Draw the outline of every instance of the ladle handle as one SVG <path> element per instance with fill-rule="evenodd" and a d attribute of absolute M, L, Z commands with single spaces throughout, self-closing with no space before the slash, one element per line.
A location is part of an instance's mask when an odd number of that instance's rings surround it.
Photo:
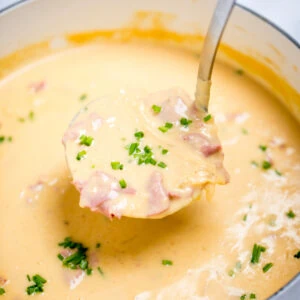
<path fill-rule="evenodd" d="M 227 22 L 232 10 L 236 0 L 219 0 L 213 14 L 203 46 L 201 53 L 199 65 L 195 97 L 195 104 L 199 111 L 203 110 L 207 112 L 208 105 L 210 92 L 211 80 L 211 76 L 215 58 L 218 47 L 224 30 Z"/>

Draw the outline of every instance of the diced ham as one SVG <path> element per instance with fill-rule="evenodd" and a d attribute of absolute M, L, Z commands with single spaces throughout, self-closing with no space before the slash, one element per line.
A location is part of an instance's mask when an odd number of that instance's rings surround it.
<path fill-rule="evenodd" d="M 87 131 L 93 130 L 94 131 L 98 130 L 101 126 L 102 124 L 102 120 L 98 114 L 96 113 L 91 113 L 91 114 L 87 116 L 86 120 L 83 120 L 70 125 L 66 132 L 65 131 L 63 138 L 62 137 L 62 142 L 65 146 L 68 141 L 74 141 L 79 138 L 81 134 L 83 134 Z"/>
<path fill-rule="evenodd" d="M 189 143 L 193 146 L 199 151 L 206 157 L 207 157 L 221 151 L 222 148 L 220 144 L 212 143 L 209 139 L 208 137 L 201 133 L 189 133 L 183 136 L 183 140 L 187 141 Z"/>
<path fill-rule="evenodd" d="M 71 289 L 75 289 L 83 280 L 85 276 L 85 272 L 82 270 L 81 269 L 73 270 L 64 269 L 64 276 L 65 280 Z"/>
<path fill-rule="evenodd" d="M 150 216 L 155 215 L 161 213 L 169 208 L 170 202 L 170 200 L 168 194 L 163 185 L 163 178 L 160 172 L 155 171 L 151 176 L 148 183 L 149 198 L 148 207 L 148 215 Z"/>
<path fill-rule="evenodd" d="M 117 198 L 121 194 L 125 194 L 134 195 L 136 191 L 132 188 L 128 187 L 124 189 L 121 188 L 117 179 L 116 178 L 101 171 L 95 171 L 91 176 L 86 182 L 74 182 L 74 184 L 81 194 L 80 203 L 81 207 L 89 207 L 92 211 L 96 211 L 100 212 L 109 217 L 112 217 L 112 215 L 120 217 L 121 216 L 118 210 L 111 206 L 111 201 Z"/>
<path fill-rule="evenodd" d="M 162 109 L 158 116 L 159 116 L 159 118 L 166 122 L 175 122 L 179 120 L 183 117 L 187 117 L 188 107 L 182 98 L 178 96 L 173 96 L 165 100 L 162 104 Z"/>
<path fill-rule="evenodd" d="M 46 82 L 44 81 L 37 81 L 39 82 L 34 82 L 29 85 L 29 88 L 33 91 L 35 92 L 33 93 L 37 93 L 45 89 L 46 85 Z"/>

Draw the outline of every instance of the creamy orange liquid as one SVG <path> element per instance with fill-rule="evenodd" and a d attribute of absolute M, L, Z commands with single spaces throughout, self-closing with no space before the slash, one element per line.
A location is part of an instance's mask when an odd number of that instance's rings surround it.
<path fill-rule="evenodd" d="M 41 274 L 45 279 L 43 299 L 191 299 L 207 297 L 203 299 L 239 299 L 241 295 L 255 293 L 258 299 L 264 299 L 280 288 L 300 270 L 300 260 L 293 257 L 300 249 L 300 188 L 300 149 L 299 126 L 269 93 L 248 78 L 221 64 L 215 65 L 210 108 L 219 129 L 219 134 L 225 155 L 225 165 L 231 176 L 231 182 L 225 186 L 218 186 L 212 201 L 199 201 L 173 215 L 160 220 L 143 220 L 126 218 L 110 221 L 101 215 L 79 207 L 79 194 L 72 185 L 61 140 L 62 136 L 74 114 L 89 102 L 102 96 L 116 94 L 123 90 L 141 89 L 149 93 L 178 85 L 193 96 L 198 60 L 193 53 L 167 47 L 135 43 L 121 44 L 107 43 L 70 50 L 35 63 L 0 81 L 0 105 L 1 135 L 12 136 L 12 141 L 4 140 L 0 146 L 0 165 L 1 169 L 0 192 L 0 277 L 7 280 L 4 286 L 6 299 L 26 299 L 27 275 Z M 93 273 L 89 276 L 64 268 L 57 256 L 63 249 L 57 245 L 67 236 L 89 247 L 88 254 Z M 258 264 L 250 264 L 252 249 L 255 243 L 265 247 Z M 270 262 L 275 265 L 265 274 L 261 268 Z M 261 165 L 266 160 L 273 165 L 265 171 Z M 173 266 L 162 265 L 164 259 L 173 261 Z M 295 213 L 294 219 L 285 215 L 290 209 Z M 266 152 L 259 149 L 259 145 L 267 146 Z M 96 271 L 99 265 L 105 275 Z M 81 94 L 87 94 L 86 99 L 80 100 Z M 98 241 L 102 247 L 95 248 Z"/>

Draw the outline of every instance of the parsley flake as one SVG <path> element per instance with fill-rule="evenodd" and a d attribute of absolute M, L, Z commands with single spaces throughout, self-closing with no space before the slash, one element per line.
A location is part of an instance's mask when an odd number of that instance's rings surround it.
<path fill-rule="evenodd" d="M 4 288 L 0 288 L 0 295 L 4 295 L 5 293 L 5 289 Z"/>
<path fill-rule="evenodd" d="M 290 209 L 286 214 L 287 217 L 292 219 L 295 218 L 296 214 Z"/>
<path fill-rule="evenodd" d="M 256 299 L 256 294 L 252 293 L 250 295 L 250 299 Z"/>
<path fill-rule="evenodd" d="M 259 145 L 259 149 L 264 152 L 267 150 L 267 146 L 265 145 Z"/>
<path fill-rule="evenodd" d="M 161 168 L 166 168 L 167 166 L 164 162 L 160 162 L 156 165 L 159 166 Z"/>
<path fill-rule="evenodd" d="M 271 168 L 272 164 L 268 161 L 264 160 L 262 163 L 262 168 L 265 170 L 267 170 Z"/>
<path fill-rule="evenodd" d="M 144 133 L 145 132 L 139 131 L 134 134 L 134 135 L 137 139 L 138 140 L 139 140 L 144 137 Z"/>
<path fill-rule="evenodd" d="M 166 155 L 168 152 L 168 150 L 166 149 L 162 149 L 161 153 L 162 151 L 162 155 Z"/>

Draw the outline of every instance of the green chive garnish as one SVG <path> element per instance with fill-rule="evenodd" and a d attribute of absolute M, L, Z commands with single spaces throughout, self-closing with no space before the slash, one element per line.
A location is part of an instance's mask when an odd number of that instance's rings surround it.
<path fill-rule="evenodd" d="M 0 287 L 0 295 L 4 295 L 5 293 L 5 289 Z"/>
<path fill-rule="evenodd" d="M 83 159 L 83 157 L 84 159 L 87 153 L 85 150 L 83 150 L 79 152 L 78 153 L 76 157 L 77 160 L 79 161 Z"/>
<path fill-rule="evenodd" d="M 119 182 L 120 187 L 123 189 L 127 187 L 127 184 L 125 180 L 123 179 L 122 178 Z"/>
<path fill-rule="evenodd" d="M 291 210 L 289 210 L 286 214 L 287 217 L 292 219 L 295 218 L 296 214 Z"/>
<path fill-rule="evenodd" d="M 153 106 L 152 104 L 152 109 L 154 112 L 155 113 L 160 113 L 161 111 L 161 107 L 154 104 Z"/>
<path fill-rule="evenodd" d="M 158 128 L 161 132 L 165 133 L 166 132 L 173 127 L 173 124 L 168 122 L 166 122 L 165 125 Z"/>
<path fill-rule="evenodd" d="M 161 168 L 166 168 L 167 166 L 164 162 L 160 162 L 156 165 L 159 166 Z"/>
<path fill-rule="evenodd" d="M 80 138 L 80 145 L 91 146 L 92 142 L 93 144 L 94 139 L 93 137 L 84 135 L 81 135 Z"/>
<path fill-rule="evenodd" d="M 300 249 L 294 256 L 294 258 L 300 259 Z"/>
<path fill-rule="evenodd" d="M 270 169 L 272 165 L 271 164 L 271 163 L 267 161 L 263 161 L 262 163 L 262 167 L 265 171 L 266 170 Z"/>
<path fill-rule="evenodd" d="M 171 260 L 163 259 L 162 261 L 162 265 L 166 265 L 169 266 L 173 265 L 173 262 Z"/>
<path fill-rule="evenodd" d="M 188 127 L 192 122 L 193 121 L 186 118 L 181 118 L 180 120 L 180 124 L 186 127 Z"/>
<path fill-rule="evenodd" d="M 251 263 L 254 264 L 259 263 L 260 258 L 261 254 L 261 253 L 266 251 L 266 248 L 260 245 L 254 244 L 252 252 Z"/>
<path fill-rule="evenodd" d="M 212 118 L 211 114 L 209 114 L 203 118 L 204 122 L 207 122 Z"/>
<path fill-rule="evenodd" d="M 265 145 L 259 145 L 259 149 L 263 151 L 264 152 L 267 150 L 267 146 Z"/>
<path fill-rule="evenodd" d="M 273 263 L 267 263 L 262 269 L 264 273 L 268 272 L 273 266 Z"/>
<path fill-rule="evenodd" d="M 167 149 L 162 149 L 162 154 L 165 155 L 169 152 L 168 151 Z"/>
<path fill-rule="evenodd" d="M 117 170 L 123 170 L 123 164 L 119 163 L 121 162 L 113 161 L 115 162 L 111 162 L 111 165 L 112 169 Z"/>
<path fill-rule="evenodd" d="M 80 101 L 82 101 L 86 100 L 87 96 L 87 94 L 82 94 L 79 98 Z"/>
<path fill-rule="evenodd" d="M 144 133 L 141 131 L 139 131 L 135 133 L 134 136 L 139 140 L 144 137 Z"/>

